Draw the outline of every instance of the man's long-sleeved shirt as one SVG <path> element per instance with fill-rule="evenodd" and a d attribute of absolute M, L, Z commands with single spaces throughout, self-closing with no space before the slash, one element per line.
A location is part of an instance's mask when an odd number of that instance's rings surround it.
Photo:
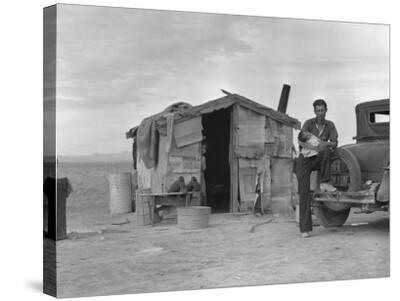
<path fill-rule="evenodd" d="M 313 134 L 319 138 L 324 141 L 336 142 L 337 144 L 338 140 L 338 134 L 335 126 L 333 122 L 328 120 L 324 120 L 326 121 L 320 130 L 317 126 L 317 122 L 316 118 L 312 118 L 305 121 L 302 128 L 302 131 L 307 131 Z"/>

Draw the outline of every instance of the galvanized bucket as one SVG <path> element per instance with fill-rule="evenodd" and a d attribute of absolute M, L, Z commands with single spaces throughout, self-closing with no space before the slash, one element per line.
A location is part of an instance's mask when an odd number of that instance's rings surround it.
<path fill-rule="evenodd" d="M 205 228 L 209 226 L 209 218 L 211 211 L 211 207 L 203 206 L 189 206 L 187 207 L 181 207 L 177 208 L 177 219 L 178 227 L 182 229 L 196 229 Z"/>

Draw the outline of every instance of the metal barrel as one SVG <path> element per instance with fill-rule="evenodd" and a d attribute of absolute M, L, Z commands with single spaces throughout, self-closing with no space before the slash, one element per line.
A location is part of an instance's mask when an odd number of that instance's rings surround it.
<path fill-rule="evenodd" d="M 110 174 L 109 177 L 110 207 L 110 214 L 117 214 L 128 213 L 132 212 L 132 176 L 130 172 L 124 172 L 126 173 Z"/>

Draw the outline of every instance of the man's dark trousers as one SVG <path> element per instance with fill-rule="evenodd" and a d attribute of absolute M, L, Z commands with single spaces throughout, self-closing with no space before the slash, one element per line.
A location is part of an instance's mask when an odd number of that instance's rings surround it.
<path fill-rule="evenodd" d="M 311 157 L 304 157 L 301 153 L 296 163 L 296 174 L 298 181 L 299 204 L 300 206 L 300 233 L 308 232 L 312 231 L 311 201 L 310 192 L 310 175 L 313 170 L 319 170 L 321 177 L 321 182 L 328 182 L 330 179 L 330 165 L 331 149 L 327 148 L 325 150 L 320 152 L 316 155 Z"/>

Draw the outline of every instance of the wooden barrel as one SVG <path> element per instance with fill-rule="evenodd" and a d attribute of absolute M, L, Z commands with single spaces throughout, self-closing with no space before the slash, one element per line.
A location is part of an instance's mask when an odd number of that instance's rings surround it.
<path fill-rule="evenodd" d="M 209 218 L 211 211 L 211 207 L 203 206 L 189 206 L 187 207 L 181 207 L 177 208 L 177 219 L 178 227 L 182 229 L 196 229 L 208 227 L 209 223 Z"/>
<path fill-rule="evenodd" d="M 111 214 L 117 214 L 128 213 L 132 212 L 132 176 L 130 172 L 124 172 L 126 173 L 110 174 L 109 177 L 110 204 L 110 210 Z"/>

